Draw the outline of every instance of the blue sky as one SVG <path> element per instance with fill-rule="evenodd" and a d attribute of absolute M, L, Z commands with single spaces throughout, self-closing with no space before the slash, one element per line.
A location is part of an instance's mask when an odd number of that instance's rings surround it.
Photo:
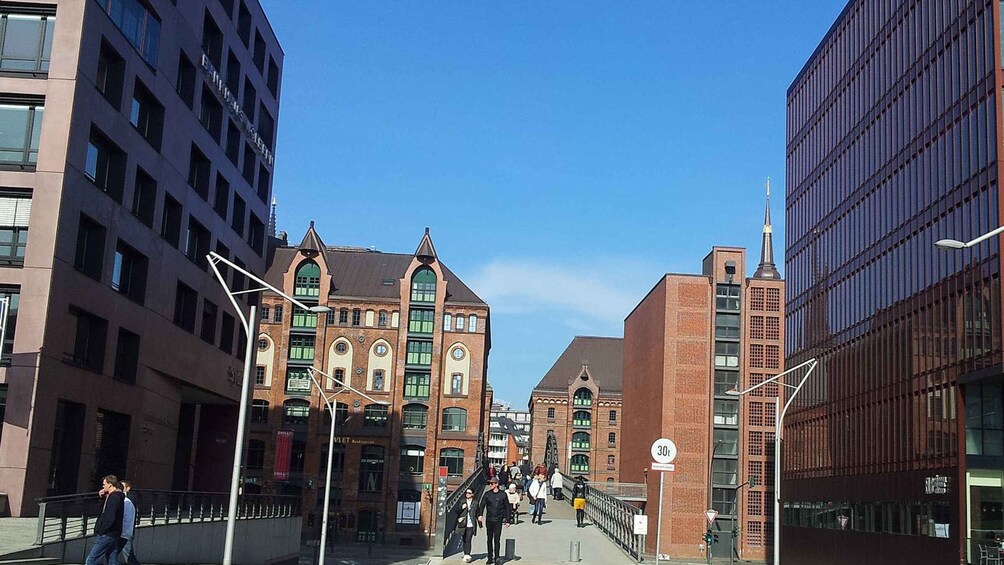
<path fill-rule="evenodd" d="M 753 271 L 759 252 L 765 177 L 771 175 L 777 261 L 783 263 L 783 204 L 785 161 L 785 90 L 845 4 L 844 0 L 569 2 L 410 2 L 261 0 L 285 52 L 274 188 L 279 204 L 278 227 L 298 241 L 312 219 L 326 244 L 373 246 L 387 252 L 413 252 L 428 225 L 441 259 L 492 306 L 492 346 L 488 376 L 498 398 L 525 407 L 530 392 L 575 335 L 622 336 L 623 319 L 665 272 L 699 272 L 701 260 L 714 244 L 749 247 Z"/>

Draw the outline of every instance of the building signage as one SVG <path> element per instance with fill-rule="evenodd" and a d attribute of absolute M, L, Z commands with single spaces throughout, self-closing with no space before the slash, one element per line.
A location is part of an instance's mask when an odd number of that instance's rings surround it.
<path fill-rule="evenodd" d="M 309 377 L 303 378 L 291 376 L 287 378 L 287 392 L 309 392 L 311 389 L 311 380 Z"/>
<path fill-rule="evenodd" d="M 274 162 L 274 156 L 250 119 L 246 114 L 235 96 L 226 84 L 225 80 L 215 68 L 207 55 L 202 54 L 202 68 L 208 75 L 209 81 L 229 110 L 248 135 L 253 145 L 266 163 L 271 168 Z"/>
<path fill-rule="evenodd" d="M 639 514 L 633 515 L 633 531 L 634 535 L 647 535 L 648 527 L 647 515 Z"/>
<path fill-rule="evenodd" d="M 276 450 L 276 456 L 273 479 L 278 480 L 288 480 L 290 475 L 290 469 L 291 447 L 293 432 L 289 430 L 282 430 L 277 433 Z"/>
<path fill-rule="evenodd" d="M 947 494 L 949 486 L 949 477 L 943 476 L 925 477 L 925 494 L 934 495 Z"/>

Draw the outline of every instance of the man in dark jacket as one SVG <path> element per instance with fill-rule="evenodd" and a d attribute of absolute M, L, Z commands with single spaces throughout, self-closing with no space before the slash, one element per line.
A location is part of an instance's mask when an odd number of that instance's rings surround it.
<path fill-rule="evenodd" d="M 108 565 L 119 565 L 119 539 L 122 533 L 124 505 L 124 495 L 120 488 L 119 480 L 113 474 L 103 477 L 102 487 L 98 494 L 104 498 L 103 509 L 96 522 L 94 532 L 96 536 L 95 543 L 86 559 L 86 565 L 97 565 L 106 555 Z"/>
<path fill-rule="evenodd" d="M 486 528 L 488 553 L 487 565 L 494 565 L 499 558 L 501 530 L 511 523 L 511 508 L 506 493 L 499 489 L 498 479 L 492 476 L 489 480 L 490 490 L 483 494 L 478 510 L 478 520 Z"/>

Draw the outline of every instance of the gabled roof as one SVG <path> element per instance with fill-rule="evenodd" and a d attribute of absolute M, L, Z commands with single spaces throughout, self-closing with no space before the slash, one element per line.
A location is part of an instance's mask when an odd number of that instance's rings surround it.
<path fill-rule="evenodd" d="M 621 393 L 622 386 L 623 339 L 610 337 L 576 336 L 533 390 L 546 390 L 566 392 L 571 381 L 580 376 L 584 366 L 590 378 L 599 388 L 601 393 Z"/>
<path fill-rule="evenodd" d="M 430 229 L 426 226 L 425 233 L 415 253 L 415 256 L 422 260 L 433 260 L 438 258 L 430 233 Z"/>

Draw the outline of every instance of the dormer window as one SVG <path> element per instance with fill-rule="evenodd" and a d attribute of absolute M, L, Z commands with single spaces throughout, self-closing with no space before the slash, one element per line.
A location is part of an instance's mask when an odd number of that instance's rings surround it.
<path fill-rule="evenodd" d="M 319 296 L 320 278 L 320 269 L 317 263 L 313 261 L 306 261 L 297 269 L 296 273 L 294 291 L 294 296 L 301 297 L 311 297 L 315 298 Z"/>
<path fill-rule="evenodd" d="M 428 268 L 423 268 L 416 271 L 412 278 L 411 293 L 411 302 L 430 303 L 434 303 L 436 298 L 436 276 L 433 270 Z"/>

